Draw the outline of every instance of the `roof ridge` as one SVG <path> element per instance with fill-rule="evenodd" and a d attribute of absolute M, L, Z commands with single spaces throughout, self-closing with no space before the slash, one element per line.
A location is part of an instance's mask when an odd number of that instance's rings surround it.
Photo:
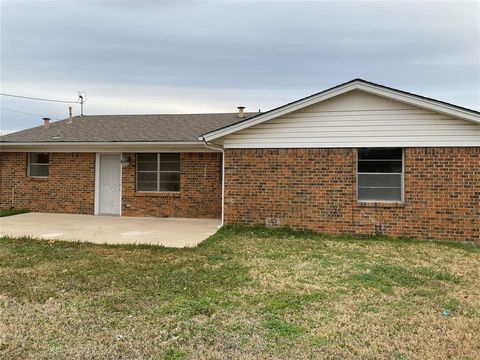
<path fill-rule="evenodd" d="M 104 117 L 127 116 L 183 116 L 181 115 L 187 116 L 210 115 L 234 115 L 239 113 L 237 112 L 218 112 L 214 113 L 161 113 L 129 114 L 95 114 L 81 115 L 77 115 L 73 116 L 74 118 L 99 117 Z M 252 111 L 250 112 L 245 112 L 245 114 L 258 114 L 258 111 Z M 62 119 L 58 121 L 66 120 L 67 119 Z"/>

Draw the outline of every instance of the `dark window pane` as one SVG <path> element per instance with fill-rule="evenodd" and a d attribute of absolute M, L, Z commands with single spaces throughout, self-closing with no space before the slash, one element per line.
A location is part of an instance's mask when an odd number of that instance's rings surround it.
<path fill-rule="evenodd" d="M 161 172 L 160 175 L 160 181 L 179 181 L 180 179 L 180 173 L 178 172 Z"/>
<path fill-rule="evenodd" d="M 138 172 L 137 177 L 138 181 L 141 182 L 157 182 L 157 173 L 150 173 Z"/>
<path fill-rule="evenodd" d="M 359 187 L 358 192 L 358 199 L 362 201 L 368 200 L 369 201 L 401 201 L 401 188 L 365 188 Z"/>
<path fill-rule="evenodd" d="M 392 174 L 394 175 L 386 174 L 358 174 L 358 186 L 361 187 L 401 187 L 401 174 Z"/>
<path fill-rule="evenodd" d="M 180 171 L 180 163 L 178 162 L 161 162 L 160 166 L 160 170 L 163 171 Z"/>
<path fill-rule="evenodd" d="M 397 159 L 402 160 L 402 148 L 362 148 L 358 150 L 358 158 L 361 159 Z"/>
<path fill-rule="evenodd" d="M 30 176 L 47 177 L 49 174 L 49 166 L 47 165 L 30 165 Z"/>
<path fill-rule="evenodd" d="M 139 153 L 137 156 L 137 191 L 179 191 L 180 185 L 180 153 L 162 153 L 158 154 L 154 153 Z M 160 173 L 158 173 L 158 168 L 160 164 Z"/>
<path fill-rule="evenodd" d="M 161 161 L 180 161 L 180 154 L 178 153 L 161 153 L 160 156 Z"/>
<path fill-rule="evenodd" d="M 396 160 L 388 161 L 390 160 L 378 161 L 366 161 L 358 160 L 358 172 L 361 173 L 365 172 L 368 173 L 402 173 L 402 160 Z"/>
<path fill-rule="evenodd" d="M 137 191 L 158 191 L 157 186 L 157 182 L 141 182 L 139 181 L 137 185 Z"/>
<path fill-rule="evenodd" d="M 138 162 L 137 166 L 137 170 L 140 171 L 157 171 L 157 162 Z"/>
<path fill-rule="evenodd" d="M 30 153 L 30 163 L 39 163 L 48 164 L 49 162 L 49 154 L 47 153 Z"/>
<path fill-rule="evenodd" d="M 179 191 L 180 187 L 180 183 L 178 182 L 161 182 L 160 185 L 160 191 Z"/>
<path fill-rule="evenodd" d="M 152 161 L 156 162 L 157 160 L 157 154 L 155 153 L 138 153 L 137 156 L 137 161 Z"/>

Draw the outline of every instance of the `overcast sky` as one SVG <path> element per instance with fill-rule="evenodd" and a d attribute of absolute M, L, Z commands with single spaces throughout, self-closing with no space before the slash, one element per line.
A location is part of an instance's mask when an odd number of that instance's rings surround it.
<path fill-rule="evenodd" d="M 49 2 L 1 1 L 1 92 L 37 97 L 76 100 L 78 89 L 88 92 L 85 114 L 232 112 L 241 104 L 250 111 L 267 110 L 357 77 L 475 109 L 480 110 L 480 15 L 479 2 L 261 2 L 157 2 L 55 1 Z M 41 117 L 66 118 L 69 105 L 14 99 L 0 96 L 1 107 L 36 114 L 38 117 L 1 109 L 1 131 L 5 132 L 41 125 Z M 79 107 L 74 105 L 74 113 L 79 114 Z"/>

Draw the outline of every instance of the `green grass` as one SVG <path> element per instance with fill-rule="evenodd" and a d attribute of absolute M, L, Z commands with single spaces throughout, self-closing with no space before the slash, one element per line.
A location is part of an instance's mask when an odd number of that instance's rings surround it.
<path fill-rule="evenodd" d="M 480 352 L 480 246 L 447 242 L 394 240 L 383 237 L 356 238 L 351 236 L 338 237 L 279 229 L 226 227 L 194 249 L 173 249 L 145 246 L 115 246 L 5 238 L 0 239 L 0 358 L 19 359 L 119 359 L 144 358 L 148 359 L 275 358 L 380 358 L 393 359 L 476 358 Z"/>
<path fill-rule="evenodd" d="M 6 209 L 0 210 L 0 217 L 4 217 L 9 216 L 20 214 L 27 213 L 30 211 L 26 209 L 18 209 L 14 208 L 12 209 Z"/>

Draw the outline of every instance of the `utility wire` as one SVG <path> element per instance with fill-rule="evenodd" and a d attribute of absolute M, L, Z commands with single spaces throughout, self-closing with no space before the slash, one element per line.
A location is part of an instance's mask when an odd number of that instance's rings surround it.
<path fill-rule="evenodd" d="M 0 107 L 1 111 L 2 110 L 13 112 L 19 113 L 32 116 L 39 118 L 45 117 L 44 116 L 32 113 L 22 111 L 13 109 L 6 108 L 4 107 Z M 59 120 L 61 119 L 52 118 L 52 120 Z"/>
<path fill-rule="evenodd" d="M 20 98 L 32 100 L 46 101 L 53 102 L 66 103 L 73 104 L 77 104 L 81 102 L 81 100 L 80 99 L 76 101 L 70 101 L 53 99 L 49 99 L 33 97 L 24 96 L 12 94 L 0 93 L 0 95 L 4 96 Z"/>

